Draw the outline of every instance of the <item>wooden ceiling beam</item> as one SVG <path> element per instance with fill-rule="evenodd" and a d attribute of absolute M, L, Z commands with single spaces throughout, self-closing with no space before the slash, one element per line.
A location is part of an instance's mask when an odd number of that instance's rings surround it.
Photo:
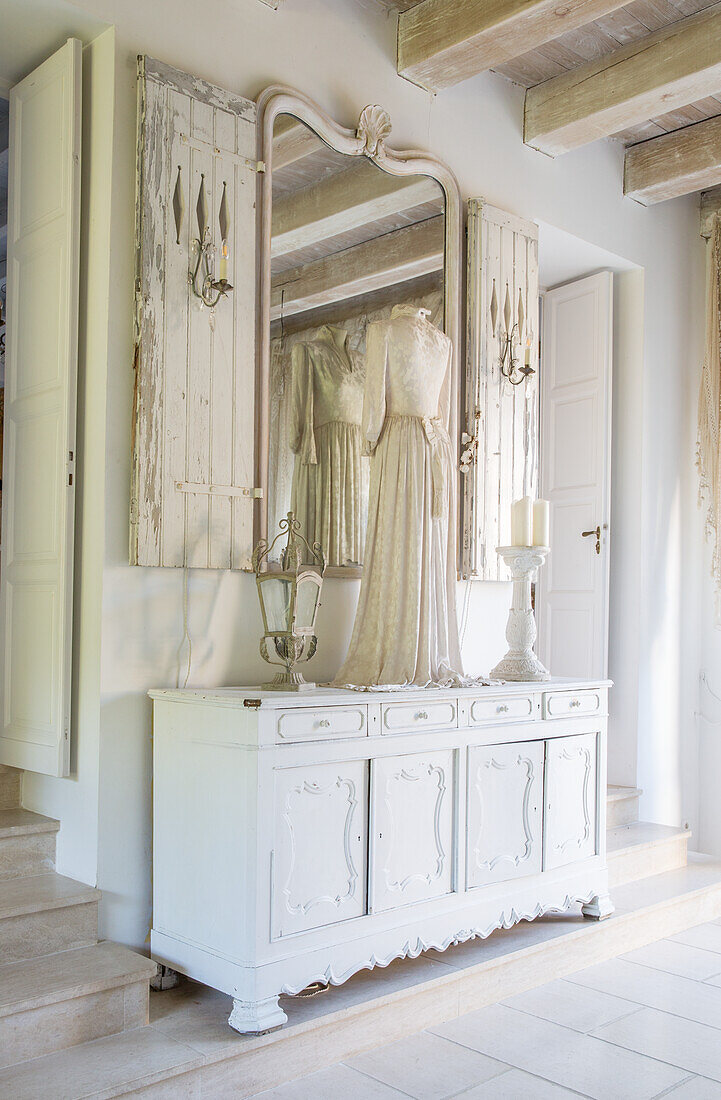
<path fill-rule="evenodd" d="M 562 4 L 557 0 L 424 0 L 398 16 L 397 69 L 399 74 L 429 90 L 438 92 L 483 71 L 497 67 L 569 31 L 577 29 L 622 6 L 623 0 L 574 0 Z"/>
<path fill-rule="evenodd" d="M 282 273 L 273 279 L 271 297 L 271 321 L 310 309 L 351 298 L 442 270 L 444 258 L 444 217 L 436 216 L 425 221 L 385 234 L 322 259 Z"/>
<path fill-rule="evenodd" d="M 324 147 L 324 143 L 308 126 L 294 118 L 286 115 L 279 118 L 275 125 L 273 137 L 273 171 L 286 167 L 314 154 Z"/>
<path fill-rule="evenodd" d="M 526 144 L 554 156 L 618 132 L 713 94 L 721 87 L 721 2 L 698 14 L 671 24 L 596 61 L 590 62 L 527 90 L 525 105 L 524 138 Z"/>
<path fill-rule="evenodd" d="M 721 115 L 711 118 L 632 146 L 625 151 L 624 194 L 647 206 L 721 184 Z"/>
<path fill-rule="evenodd" d="M 273 257 L 287 254 L 329 238 L 429 202 L 439 201 L 442 194 L 439 184 L 428 176 L 399 177 L 388 175 L 366 159 L 354 167 L 280 199 L 272 207 L 271 253 Z"/>

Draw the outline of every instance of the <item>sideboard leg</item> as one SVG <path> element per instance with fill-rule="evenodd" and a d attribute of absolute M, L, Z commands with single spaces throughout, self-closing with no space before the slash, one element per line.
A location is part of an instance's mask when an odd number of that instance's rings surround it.
<path fill-rule="evenodd" d="M 256 1002 L 245 1002 L 237 999 L 233 1000 L 233 1007 L 228 1020 L 229 1025 L 240 1033 L 262 1033 L 279 1027 L 287 1022 L 287 1016 L 280 1007 L 278 1001 L 278 995 Z"/>
<path fill-rule="evenodd" d="M 614 911 L 614 906 L 608 894 L 594 896 L 589 902 L 582 905 L 582 913 L 585 919 L 603 920 L 611 916 Z"/>

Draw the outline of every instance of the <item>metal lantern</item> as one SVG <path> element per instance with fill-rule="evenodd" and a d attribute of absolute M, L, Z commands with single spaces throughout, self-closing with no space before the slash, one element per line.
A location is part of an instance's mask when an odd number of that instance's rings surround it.
<path fill-rule="evenodd" d="M 293 666 L 312 657 L 316 652 L 317 638 L 314 632 L 326 559 L 319 544 L 310 545 L 300 531 L 300 524 L 291 510 L 279 523 L 280 530 L 271 543 L 262 538 L 256 546 L 252 558 L 263 619 L 264 635 L 260 643 L 260 654 L 270 664 L 281 665 L 285 670 L 278 673 L 273 682 L 262 685 L 265 690 L 297 691 L 314 687 Z M 279 570 L 269 559 L 275 544 L 286 535 L 287 542 L 280 555 Z M 281 660 L 273 660 L 271 652 Z"/>

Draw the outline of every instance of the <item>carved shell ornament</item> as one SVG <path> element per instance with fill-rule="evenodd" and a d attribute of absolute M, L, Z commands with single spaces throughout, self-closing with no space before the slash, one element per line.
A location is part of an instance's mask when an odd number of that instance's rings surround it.
<path fill-rule="evenodd" d="M 378 105 L 368 105 L 362 111 L 359 120 L 356 136 L 364 142 L 363 153 L 372 158 L 377 156 L 386 138 L 390 135 L 392 127 L 390 117 L 387 111 Z"/>

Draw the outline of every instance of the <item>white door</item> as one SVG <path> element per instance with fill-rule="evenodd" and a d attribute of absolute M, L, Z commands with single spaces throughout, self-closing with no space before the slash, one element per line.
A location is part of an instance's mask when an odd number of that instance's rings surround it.
<path fill-rule="evenodd" d="M 366 910 L 367 792 L 367 761 L 353 761 L 334 764 L 320 764 L 277 770 L 275 774 L 275 836 L 273 866 L 273 935 L 279 937 L 363 915 Z"/>
<path fill-rule="evenodd" d="M 551 552 L 539 575 L 536 606 L 539 629 L 539 655 L 553 675 L 590 678 L 607 676 L 610 491 L 612 342 L 612 273 L 602 272 L 545 292 L 543 300 L 543 328 L 541 378 L 541 496 L 551 501 Z"/>
<path fill-rule="evenodd" d="M 529 742 L 516 744 L 488 746 L 471 746 L 468 751 L 468 782 L 467 885 L 473 887 L 542 872 L 542 818 L 544 742 Z"/>
<path fill-rule="evenodd" d="M 373 830 L 371 864 L 371 910 L 377 912 L 444 895 L 452 890 L 452 850 L 454 771 L 454 754 L 452 750 L 379 759 L 372 762 Z"/>
<path fill-rule="evenodd" d="M 3 694 L 0 763 L 54 775 L 67 775 L 69 760 L 74 504 L 80 185 L 81 88 L 81 42 L 72 40 L 10 91 L 8 297 L 0 611 L 3 666 L 2 685 Z"/>
<path fill-rule="evenodd" d="M 596 852 L 597 734 L 591 733 L 561 738 L 546 743 L 545 806 L 545 838 L 544 871 L 592 857 Z"/>

